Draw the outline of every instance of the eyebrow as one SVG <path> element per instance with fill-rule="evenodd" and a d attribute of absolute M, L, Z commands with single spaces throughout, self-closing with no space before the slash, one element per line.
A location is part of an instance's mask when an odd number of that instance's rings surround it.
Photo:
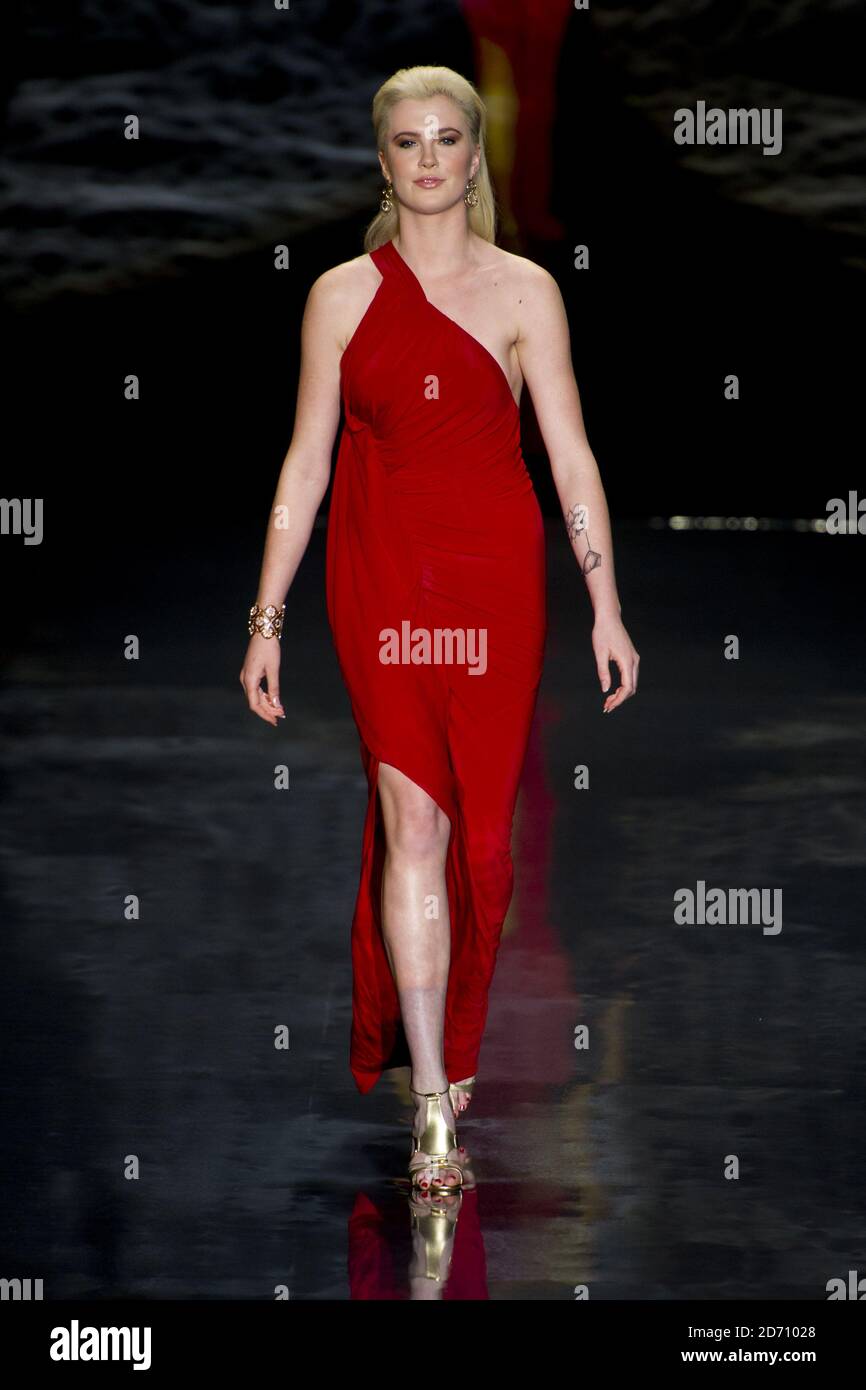
<path fill-rule="evenodd" d="M 451 127 L 440 127 L 438 134 L 463 134 L 457 128 Z M 420 133 L 416 131 L 402 131 L 395 134 L 392 138 L 396 139 L 406 135 L 416 136 Z"/>

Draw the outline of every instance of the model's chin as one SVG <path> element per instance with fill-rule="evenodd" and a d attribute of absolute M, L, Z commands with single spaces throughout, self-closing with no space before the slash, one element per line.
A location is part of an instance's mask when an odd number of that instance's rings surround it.
<path fill-rule="evenodd" d="M 412 191 L 407 204 L 415 211 L 428 212 L 445 210 L 458 200 L 451 191 L 447 190 L 444 184 L 428 189 L 413 185 Z"/>

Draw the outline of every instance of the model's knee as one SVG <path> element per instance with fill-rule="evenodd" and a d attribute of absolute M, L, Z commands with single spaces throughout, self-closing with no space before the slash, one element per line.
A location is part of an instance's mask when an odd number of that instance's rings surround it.
<path fill-rule="evenodd" d="M 450 832 L 450 822 L 435 801 L 404 777 L 395 778 L 388 775 L 382 776 L 380 768 L 380 797 L 383 809 L 386 838 L 389 851 L 393 854 L 417 860 L 443 857 L 447 850 Z"/>
<path fill-rule="evenodd" d="M 428 807 L 399 807 L 386 830 L 388 846 L 392 853 L 414 859 L 426 859 L 443 856 L 447 849 L 449 834 L 449 822 L 435 803 Z"/>

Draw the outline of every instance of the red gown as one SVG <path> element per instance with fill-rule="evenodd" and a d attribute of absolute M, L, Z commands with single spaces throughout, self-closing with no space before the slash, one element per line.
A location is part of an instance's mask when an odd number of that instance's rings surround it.
<path fill-rule="evenodd" d="M 446 874 L 451 928 L 451 959 L 444 1022 L 444 1064 L 449 1082 L 475 1074 L 501 932 L 513 888 L 510 830 L 541 673 L 546 632 L 546 576 L 543 519 L 521 451 L 519 410 L 500 364 L 475 337 L 428 301 L 418 280 L 391 241 L 369 253 L 383 279 L 340 361 L 344 420 L 335 472 L 327 535 L 327 608 L 338 660 L 348 690 L 369 789 L 359 884 L 351 935 L 353 978 L 350 1069 L 361 1094 L 373 1088 L 384 1069 L 411 1064 L 396 989 L 381 933 L 381 877 L 385 843 L 377 784 L 379 762 L 395 766 L 433 798 L 451 822 Z M 388 629 L 399 635 L 389 663 L 379 658 Z M 465 632 L 466 648 L 448 647 L 447 630 Z M 417 662 L 407 661 L 419 632 L 429 633 L 429 649 L 414 645 Z"/>

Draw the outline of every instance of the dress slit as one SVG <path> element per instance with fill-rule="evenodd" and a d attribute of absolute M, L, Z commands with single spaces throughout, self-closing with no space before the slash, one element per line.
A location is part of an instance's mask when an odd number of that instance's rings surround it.
<path fill-rule="evenodd" d="M 382 764 L 393 767 L 435 803 L 451 825 L 445 867 L 446 894 L 452 958 L 461 921 L 456 891 L 454 859 L 459 857 L 461 824 L 457 797 L 452 804 L 431 789 L 428 780 L 400 765 L 399 755 L 380 756 L 373 753 L 361 735 L 361 756 L 368 781 L 368 798 L 363 835 L 360 880 L 352 925 L 353 999 L 352 1073 L 362 1094 L 373 1087 L 382 1071 L 412 1064 L 400 1011 L 399 996 L 385 945 L 382 905 L 382 887 L 387 840 L 379 790 L 379 769 Z M 465 1078 L 468 1070 L 460 1070 L 461 1058 L 451 1059 L 446 1031 L 446 1073 L 449 1082 Z M 372 1030 L 366 1031 L 360 1022 L 366 1018 L 375 1022 Z"/>

